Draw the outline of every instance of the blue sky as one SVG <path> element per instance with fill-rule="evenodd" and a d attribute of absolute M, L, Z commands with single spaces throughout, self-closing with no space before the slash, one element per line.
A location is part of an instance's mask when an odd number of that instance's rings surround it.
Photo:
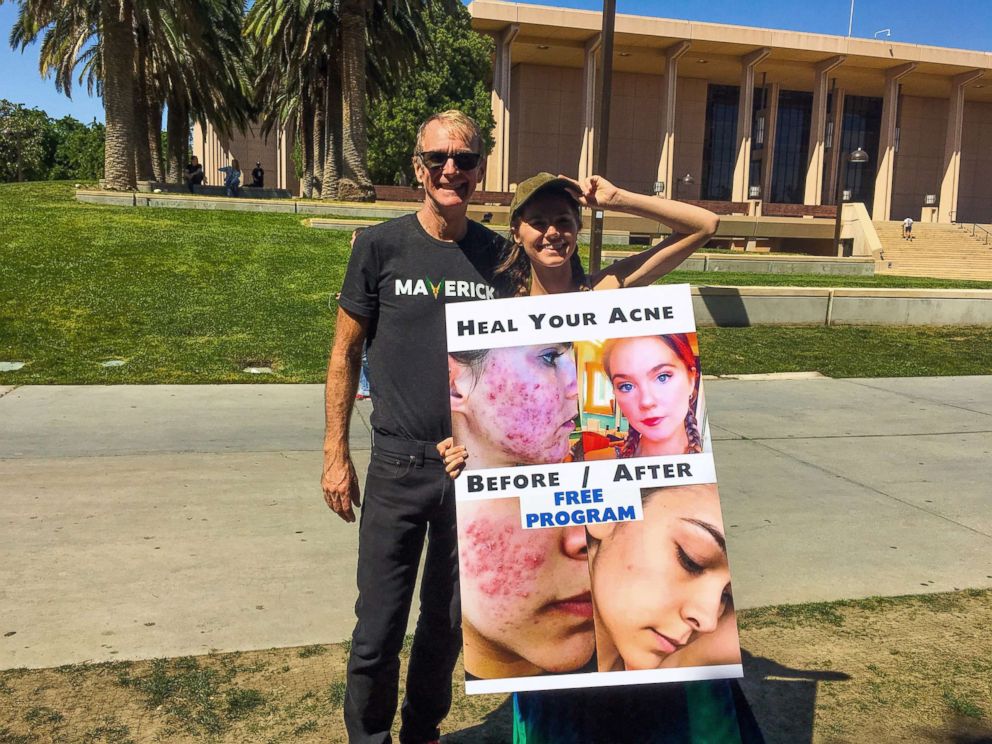
<path fill-rule="evenodd" d="M 868 39 L 881 29 L 891 29 L 891 40 L 947 47 L 992 51 L 992 0 L 952 0 L 943 3 L 932 0 L 855 0 L 853 35 Z M 850 0 L 649 0 L 619 0 L 617 12 L 840 35 L 847 35 Z M 46 110 L 52 116 L 70 115 L 87 122 L 94 118 L 103 121 L 101 100 L 86 96 L 85 88 L 77 89 L 72 100 L 56 92 L 51 81 L 43 80 L 38 73 L 38 53 L 36 44 L 23 53 L 11 50 L 6 42 L 16 14 L 16 3 L 9 0 L 0 4 L 0 97 Z M 598 10 L 602 8 L 601 0 L 545 0 L 539 4 Z"/>

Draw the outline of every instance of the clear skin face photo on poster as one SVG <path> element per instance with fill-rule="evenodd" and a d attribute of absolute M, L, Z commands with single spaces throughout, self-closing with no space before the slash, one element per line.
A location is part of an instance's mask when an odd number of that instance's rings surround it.
<path fill-rule="evenodd" d="M 589 537 L 589 561 L 596 625 L 598 671 L 644 670 L 704 664 L 740 664 L 736 623 L 720 622 L 733 616 L 730 576 L 718 492 L 715 484 L 646 489 L 642 493 L 644 521 L 591 525 L 587 529 Z"/>

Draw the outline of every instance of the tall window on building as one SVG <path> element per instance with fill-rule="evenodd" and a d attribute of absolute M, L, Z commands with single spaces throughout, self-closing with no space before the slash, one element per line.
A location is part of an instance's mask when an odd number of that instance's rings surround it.
<path fill-rule="evenodd" d="M 779 97 L 775 150 L 770 201 L 774 202 L 799 204 L 803 202 L 808 151 L 808 145 L 812 107 L 812 93 L 782 90 Z"/>
<path fill-rule="evenodd" d="M 843 123 L 840 141 L 840 173 L 845 175 L 843 188 L 851 191 L 850 201 L 863 202 L 870 213 L 872 209 L 875 183 L 875 176 L 879 162 L 878 153 L 882 106 L 882 98 L 847 95 L 844 100 Z M 868 153 L 869 159 L 867 165 L 851 165 L 845 162 L 848 155 L 859 147 Z"/>
<path fill-rule="evenodd" d="M 709 85 L 707 97 L 706 120 L 701 181 L 701 195 L 703 199 L 726 201 L 731 199 L 733 174 L 736 155 L 736 131 L 739 91 L 739 86 Z"/>

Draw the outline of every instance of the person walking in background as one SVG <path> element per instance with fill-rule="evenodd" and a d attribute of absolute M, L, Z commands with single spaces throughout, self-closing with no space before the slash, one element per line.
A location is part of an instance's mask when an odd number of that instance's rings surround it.
<path fill-rule="evenodd" d="M 231 165 L 219 167 L 218 171 L 225 174 L 224 179 L 225 192 L 227 196 L 238 197 L 240 193 L 241 177 L 241 169 L 237 158 L 232 158 Z"/>
<path fill-rule="evenodd" d="M 264 188 L 264 170 L 262 167 L 260 162 L 256 162 L 256 167 L 251 171 L 252 181 L 251 186 L 255 188 Z"/>
<path fill-rule="evenodd" d="M 907 216 L 904 220 L 902 224 L 902 235 L 903 239 L 911 241 L 913 239 L 912 234 L 913 222 L 912 218 Z"/>
<path fill-rule="evenodd" d="M 195 192 L 195 187 L 203 184 L 205 176 L 203 168 L 199 162 L 197 156 L 192 156 L 189 163 L 185 167 L 185 172 L 184 179 L 191 194 Z"/>

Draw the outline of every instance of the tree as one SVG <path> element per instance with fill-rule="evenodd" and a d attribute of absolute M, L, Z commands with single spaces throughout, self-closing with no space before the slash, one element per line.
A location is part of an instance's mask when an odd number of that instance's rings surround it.
<path fill-rule="evenodd" d="M 451 12 L 447 5 L 434 1 L 428 7 L 427 20 L 430 47 L 438 51 L 428 55 L 413 73 L 403 78 L 393 94 L 381 96 L 370 101 L 368 162 L 372 180 L 376 183 L 391 184 L 400 173 L 406 182 L 413 182 L 411 157 L 419 124 L 431 114 L 455 107 L 471 116 L 478 122 L 487 142 L 487 149 L 491 148 L 491 132 L 494 125 L 491 100 L 491 66 L 493 43 L 490 38 L 472 31 L 470 17 L 463 5 Z"/>
<path fill-rule="evenodd" d="M 103 172 L 105 127 L 94 120 L 90 125 L 85 125 L 69 116 L 51 122 L 49 130 L 54 141 L 54 148 L 50 167 L 47 177 L 53 180 L 69 179 L 87 181 L 94 181 L 102 178 Z"/>
<path fill-rule="evenodd" d="M 0 98 L 0 181 L 59 179 L 96 180 L 102 176 L 105 127 L 96 122 L 86 125 L 71 117 L 52 120 L 44 111 L 28 108 Z"/>
<path fill-rule="evenodd" d="M 15 104 L 3 99 L 0 103 L 0 181 L 13 181 L 40 180 L 45 178 L 47 173 L 46 154 L 48 147 L 48 116 L 37 108 L 27 109 L 21 104 Z"/>
<path fill-rule="evenodd" d="M 240 0 L 17 0 L 20 10 L 10 37 L 11 46 L 23 48 L 41 38 L 40 71 L 43 77 L 54 73 L 56 88 L 70 97 L 75 73 L 103 98 L 106 123 L 105 154 L 105 177 L 108 188 L 133 189 L 138 178 L 162 177 L 159 133 L 163 106 L 171 93 L 176 104 L 175 129 L 189 130 L 189 111 L 211 121 L 220 131 L 247 121 L 247 78 L 242 61 L 240 27 L 243 9 Z"/>
<path fill-rule="evenodd" d="M 367 98 L 389 94 L 429 56 L 426 12 L 429 0 L 255 0 L 245 20 L 245 34 L 260 51 L 256 85 L 262 135 L 267 135 L 274 127 L 293 125 L 302 158 L 304 195 L 326 198 L 365 199 L 375 198 L 367 166 Z M 459 0 L 434 0 L 439 7 L 460 8 Z"/>

